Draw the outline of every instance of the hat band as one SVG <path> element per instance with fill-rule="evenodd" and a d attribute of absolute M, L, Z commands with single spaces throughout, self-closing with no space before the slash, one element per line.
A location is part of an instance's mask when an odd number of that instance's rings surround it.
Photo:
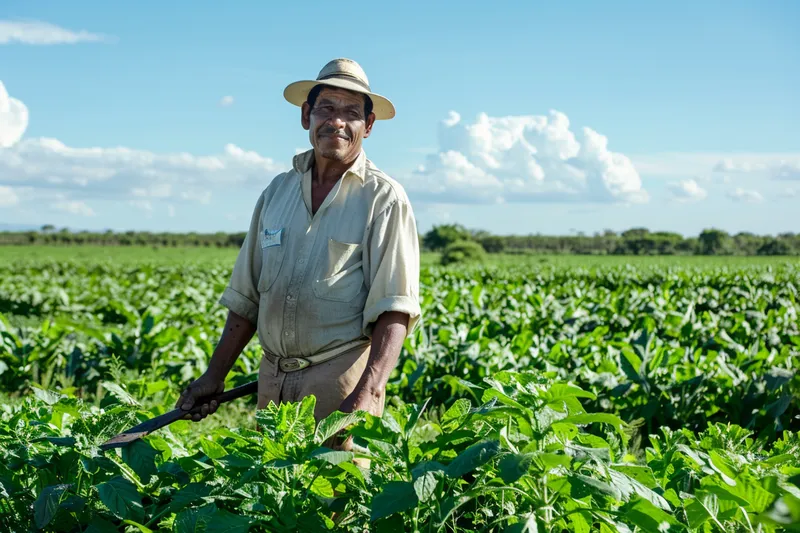
<path fill-rule="evenodd" d="M 318 78 L 318 81 L 334 78 L 348 78 L 348 80 L 352 81 L 367 91 L 371 91 L 370 87 L 360 79 L 352 75 L 345 73 L 336 73 L 334 74 L 326 75 Z"/>

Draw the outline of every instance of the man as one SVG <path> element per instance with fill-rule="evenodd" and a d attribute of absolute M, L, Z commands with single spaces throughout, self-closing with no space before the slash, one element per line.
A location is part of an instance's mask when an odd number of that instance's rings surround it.
<path fill-rule="evenodd" d="M 415 218 L 403 187 L 376 167 L 366 156 L 361 144 L 371 133 L 375 120 L 394 118 L 395 108 L 388 99 L 371 91 L 366 74 L 355 61 L 337 58 L 323 67 L 316 80 L 298 81 L 285 88 L 284 98 L 301 109 L 301 121 L 313 148 L 294 157 L 292 170 L 276 176 L 257 200 L 249 228 L 220 303 L 229 309 L 224 330 L 205 373 L 187 387 L 175 405 L 189 411 L 200 397 L 224 391 L 224 379 L 255 332 L 264 353 L 260 364 L 257 408 L 264 408 L 269 402 L 296 401 L 313 394 L 316 398 L 315 417 L 318 421 L 336 410 L 347 412 L 364 410 L 378 416 L 383 413 L 386 383 L 397 362 L 403 342 L 419 321 L 419 249 Z M 216 401 L 202 406 L 201 413 L 184 417 L 198 421 L 218 410 Z"/>

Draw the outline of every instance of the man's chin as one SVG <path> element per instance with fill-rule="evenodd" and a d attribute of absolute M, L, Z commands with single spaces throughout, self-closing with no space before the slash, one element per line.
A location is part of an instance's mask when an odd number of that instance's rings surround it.
<path fill-rule="evenodd" d="M 347 157 L 347 153 L 345 150 L 327 149 L 327 150 L 323 149 L 319 151 L 321 157 L 330 160 L 340 162 L 346 161 Z"/>

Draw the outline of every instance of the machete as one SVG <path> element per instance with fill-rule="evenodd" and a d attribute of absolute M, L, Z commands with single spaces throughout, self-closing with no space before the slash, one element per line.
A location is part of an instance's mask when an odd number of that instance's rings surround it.
<path fill-rule="evenodd" d="M 156 417 L 145 421 L 110 439 L 99 446 L 101 450 L 123 447 L 161 428 L 181 419 L 188 414 L 200 413 L 201 406 L 215 399 L 220 405 L 238 398 L 256 393 L 258 388 L 258 381 L 253 381 L 214 396 L 198 399 L 195 404 L 197 406 L 188 411 L 178 408 Z"/>

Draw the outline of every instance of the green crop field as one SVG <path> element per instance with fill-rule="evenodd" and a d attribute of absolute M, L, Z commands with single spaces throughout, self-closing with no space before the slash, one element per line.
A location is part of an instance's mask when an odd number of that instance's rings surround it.
<path fill-rule="evenodd" d="M 180 388 L 204 370 L 227 314 L 217 302 L 237 253 L 230 249 L 193 249 L 8 247 L 0 249 L 0 531 L 114 532 L 431 531 L 622 533 L 800 531 L 800 262 L 799 258 L 493 256 L 483 265 L 439 267 L 435 255 L 424 255 L 422 272 L 423 324 L 407 342 L 390 383 L 384 417 L 336 413 L 316 426 L 312 399 L 255 411 L 255 397 L 235 400 L 201 423 L 179 421 L 123 449 L 100 450 L 98 444 L 137 423 L 172 409 Z M 229 374 L 228 388 L 256 379 L 260 354 L 254 340 Z M 331 450 L 324 445 L 337 432 L 354 436 L 354 452 Z M 371 460 L 367 470 L 353 460 L 359 457 Z"/>

